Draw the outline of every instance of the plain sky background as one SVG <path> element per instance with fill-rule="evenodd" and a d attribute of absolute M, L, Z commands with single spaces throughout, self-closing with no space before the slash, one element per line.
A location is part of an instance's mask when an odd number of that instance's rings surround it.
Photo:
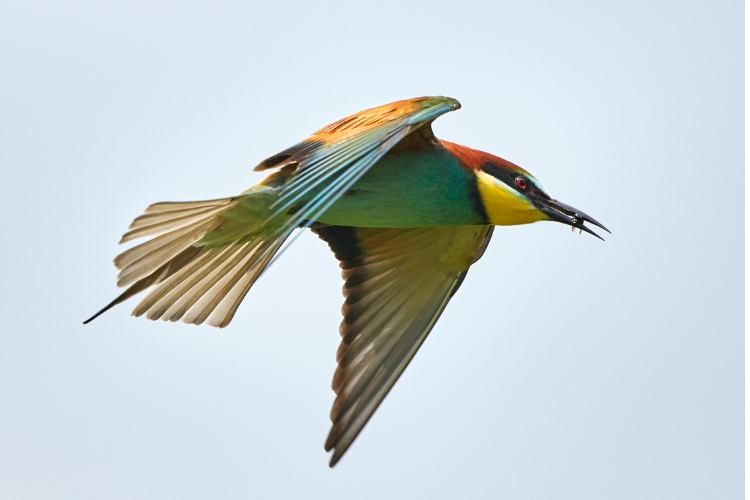
<path fill-rule="evenodd" d="M 0 497 L 12 499 L 188 499 L 208 498 L 443 499 L 737 499 L 743 495 L 743 3 L 739 1 L 463 2 L 2 2 L 0 9 L 0 207 L 4 215 L 0 251 Z M 118 293 L 112 259 L 121 249 L 115 244 L 130 222 L 151 202 L 205 199 L 233 195 L 260 180 L 250 168 L 324 125 L 361 109 L 424 94 L 459 98 L 464 108 L 435 122 L 437 136 L 491 152 L 527 168 L 555 196 L 600 220 L 614 232 L 605 243 L 552 223 L 498 229 L 484 258 L 476 265 L 415 359 L 340 464 L 329 471 L 323 444 L 328 431 L 341 299 L 338 265 L 324 243 L 307 233 L 260 279 L 226 330 L 132 319 L 133 299 L 85 327 L 80 323 Z"/>

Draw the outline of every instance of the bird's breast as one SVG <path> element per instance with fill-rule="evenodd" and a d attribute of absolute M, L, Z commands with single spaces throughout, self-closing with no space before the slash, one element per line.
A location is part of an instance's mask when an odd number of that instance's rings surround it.
<path fill-rule="evenodd" d="M 362 227 L 380 227 L 395 228 L 487 224 L 474 175 L 461 167 L 455 157 L 443 150 L 431 151 L 401 151 L 387 154 L 322 215 L 318 220 L 328 224 Z"/>

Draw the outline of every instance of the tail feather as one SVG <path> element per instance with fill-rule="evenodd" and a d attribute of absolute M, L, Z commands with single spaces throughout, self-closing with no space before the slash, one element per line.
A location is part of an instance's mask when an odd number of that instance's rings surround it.
<path fill-rule="evenodd" d="M 215 309 L 208 318 L 208 324 L 214 326 L 222 328 L 228 325 L 233 318 L 240 304 L 252 286 L 272 260 L 274 256 L 285 242 L 285 237 L 272 242 L 255 264 L 253 268 L 246 272 L 234 286 L 218 304 Z"/>
<path fill-rule="evenodd" d="M 157 269 L 171 260 L 184 250 L 201 240 L 204 235 L 219 223 L 214 220 L 208 220 L 194 225 L 190 225 L 159 236 L 149 241 L 124 252 L 114 259 L 115 265 L 119 270 L 117 286 L 126 286 L 151 274 Z"/>
<path fill-rule="evenodd" d="M 136 219 L 137 220 L 145 215 L 172 212 L 176 213 L 194 209 L 203 209 L 207 207 L 225 207 L 233 203 L 238 198 L 232 197 L 227 198 L 220 198 L 216 199 L 191 202 L 160 202 L 152 204 L 144 210 L 144 214 Z"/>
<path fill-rule="evenodd" d="M 202 296 L 186 314 L 182 321 L 189 323 L 200 324 L 208 320 L 209 325 L 219 327 L 227 326 L 233 317 L 239 304 L 275 254 L 281 246 L 286 238 L 282 238 L 271 242 L 264 242 L 252 251 L 213 285 L 209 291 Z"/>
<path fill-rule="evenodd" d="M 105 312 L 135 295 L 147 289 L 154 284 L 167 278 L 177 272 L 194 259 L 202 250 L 198 248 L 192 247 L 184 251 L 167 264 L 149 276 L 140 280 L 132 285 L 120 295 L 84 322 L 85 325 L 92 321 Z"/>
<path fill-rule="evenodd" d="M 182 210 L 179 215 L 172 212 L 148 214 L 143 215 L 134 220 L 130 227 L 128 232 L 124 234 L 120 241 L 121 244 L 132 240 L 149 236 L 157 236 L 171 230 L 180 228 L 203 219 L 209 218 L 221 212 L 225 206 L 218 207 L 188 209 Z"/>
<path fill-rule="evenodd" d="M 141 301 L 134 311 L 134 315 L 138 316 L 145 314 L 147 318 L 154 320 L 159 319 L 175 321 L 182 319 L 186 322 L 193 323 L 186 315 L 202 297 L 215 297 L 221 290 L 213 290 L 215 284 L 227 276 L 231 276 L 235 273 L 238 262 L 245 258 L 254 248 L 250 243 L 244 244 L 233 244 L 207 251 L 205 259 L 184 270 L 169 281 L 157 287 Z"/>
<path fill-rule="evenodd" d="M 124 252 L 115 258 L 115 265 L 119 269 L 118 286 L 130 286 L 127 290 L 87 321 L 91 321 L 107 310 L 140 292 L 152 288 L 134 309 L 133 314 L 154 320 L 158 319 L 199 324 L 206 322 L 213 326 L 224 327 L 231 321 L 241 301 L 287 238 L 289 231 L 277 231 L 284 217 L 267 224 L 268 191 L 243 194 L 239 197 L 198 202 L 158 203 L 147 208 L 144 214 L 135 219 L 120 242 L 125 242 L 146 236 L 151 239 Z"/>
<path fill-rule="evenodd" d="M 199 285 L 210 273 L 214 272 L 219 262 L 225 261 L 227 257 L 232 257 L 227 254 L 237 250 L 229 245 L 224 248 L 211 251 L 206 251 L 187 266 L 152 290 L 134 309 L 133 315 L 138 316 L 146 314 L 146 317 L 153 320 L 158 319 L 177 321 L 192 304 L 193 295 L 200 295 L 207 290 Z"/>

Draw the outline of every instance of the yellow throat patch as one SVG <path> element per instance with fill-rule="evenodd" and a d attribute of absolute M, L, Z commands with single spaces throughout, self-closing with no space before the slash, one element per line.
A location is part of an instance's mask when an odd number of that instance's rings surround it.
<path fill-rule="evenodd" d="M 548 219 L 548 217 L 540 211 L 525 197 L 501 181 L 481 170 L 476 170 L 476 174 L 480 196 L 490 223 L 494 225 L 520 225 Z"/>

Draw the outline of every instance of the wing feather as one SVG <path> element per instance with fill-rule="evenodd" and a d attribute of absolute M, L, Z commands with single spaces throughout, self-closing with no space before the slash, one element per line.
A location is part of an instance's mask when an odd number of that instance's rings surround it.
<path fill-rule="evenodd" d="M 341 327 L 342 342 L 337 355 L 338 367 L 334 376 L 332 386 L 337 395 L 331 413 L 333 425 L 326 442 L 326 450 L 332 450 L 331 467 L 335 464 L 347 450 L 415 354 L 462 281 L 470 265 L 477 260 L 491 234 L 491 226 L 455 226 L 403 229 L 376 229 L 318 225 L 313 228 L 330 246 L 340 261 L 343 270 L 345 302 L 342 311 L 344 318 Z"/>
<path fill-rule="evenodd" d="M 429 130 L 430 123 L 440 115 L 461 107 L 457 101 L 443 96 L 406 100 L 367 110 L 345 118 L 323 128 L 304 141 L 262 162 L 255 170 L 277 169 L 264 181 L 236 197 L 196 202 L 165 202 L 152 205 L 134 221 L 121 239 L 121 243 L 144 237 L 152 238 L 124 252 L 114 260 L 118 271 L 118 285 L 130 287 L 94 317 L 150 286 L 150 292 L 137 307 L 133 314 L 156 318 L 225 325 L 230 321 L 239 303 L 262 271 L 294 229 L 311 225 L 392 147 L 412 132 Z"/>
<path fill-rule="evenodd" d="M 144 237 L 152 238 L 124 252 L 114 260 L 119 271 L 118 286 L 130 286 L 127 290 L 89 320 L 139 292 L 150 288 L 149 292 L 136 307 L 134 314 L 154 319 L 177 320 L 221 326 L 228 324 L 246 293 L 294 229 L 311 225 L 388 151 L 409 134 L 436 144 L 430 129 L 431 122 L 442 114 L 461 107 L 456 100 L 445 97 L 426 97 L 396 102 L 349 116 L 323 128 L 304 141 L 261 162 L 255 170 L 275 169 L 265 180 L 235 197 L 197 202 L 165 202 L 152 205 L 134 221 L 121 239 L 121 243 Z M 390 272 L 386 265 L 380 275 L 387 276 Z M 368 280 L 358 274 L 353 279 Z M 374 260 L 370 265 L 374 271 L 377 264 Z"/>
<path fill-rule="evenodd" d="M 460 108 L 458 101 L 444 97 L 426 97 L 402 101 L 367 110 L 345 118 L 323 128 L 304 141 L 260 163 L 255 169 L 264 170 L 294 165 L 295 169 L 280 190 L 280 195 L 273 207 L 275 211 L 272 217 L 285 215 L 295 206 L 299 208 L 292 216 L 287 219 L 277 232 L 279 236 L 287 234 L 297 227 L 309 227 L 319 217 L 385 154 L 395 145 L 410 133 L 429 124 L 441 114 Z"/>

